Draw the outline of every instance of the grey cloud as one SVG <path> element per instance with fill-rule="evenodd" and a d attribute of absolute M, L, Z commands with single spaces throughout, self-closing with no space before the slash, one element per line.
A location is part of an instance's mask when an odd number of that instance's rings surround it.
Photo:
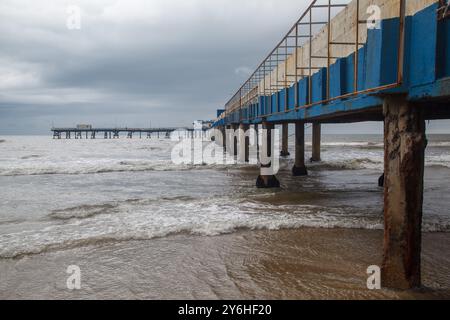
<path fill-rule="evenodd" d="M 150 122 L 162 125 L 189 125 L 193 120 L 212 118 L 247 77 L 247 71 L 254 69 L 309 3 L 309 0 L 171 0 L 122 0 L 72 1 L 82 9 L 82 29 L 69 31 L 66 27 L 66 2 L 46 0 L 36 1 L 4 0 L 0 3 L 0 134 L 16 133 L 47 133 L 51 122 L 60 125 L 72 125 L 78 121 L 108 126 L 119 119 L 125 125 L 146 125 Z"/>

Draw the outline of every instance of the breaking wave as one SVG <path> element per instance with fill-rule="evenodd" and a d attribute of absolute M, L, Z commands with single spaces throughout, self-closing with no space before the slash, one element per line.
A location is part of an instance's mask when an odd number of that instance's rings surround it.
<path fill-rule="evenodd" d="M 331 162 L 326 161 L 315 163 L 309 164 L 309 168 L 319 170 L 346 170 L 369 169 L 382 169 L 383 165 L 382 159 L 376 160 L 368 158 L 357 158 L 357 159 L 330 161 Z"/>
<path fill-rule="evenodd" d="M 113 242 L 148 240 L 179 234 L 203 236 L 214 236 L 236 232 L 240 230 L 271 230 L 296 229 L 305 227 L 322 228 L 343 228 L 381 230 L 383 226 L 381 213 L 371 212 L 360 213 L 351 207 L 327 207 L 311 205 L 275 205 L 252 200 L 239 200 L 234 202 L 229 199 L 195 199 L 188 197 L 171 197 L 156 199 L 131 199 L 117 203 L 94 206 L 83 206 L 50 213 L 51 218 L 67 220 L 64 224 L 51 225 L 37 230 L 27 230 L 14 233 L 0 235 L 0 258 L 16 258 L 48 252 Z M 450 232 L 450 222 L 441 217 L 432 216 L 424 218 L 423 231 L 432 232 Z M 91 214 L 77 214 L 83 210 Z M 161 200 L 166 202 L 161 206 Z"/>
<path fill-rule="evenodd" d="M 53 219 L 62 220 L 67 220 L 75 218 L 79 219 L 92 217 L 96 215 L 103 214 L 112 213 L 117 206 L 116 204 L 103 204 L 99 205 L 83 205 L 69 208 L 61 210 L 56 210 L 52 211 L 49 217 Z"/>
<path fill-rule="evenodd" d="M 199 169 L 209 167 L 204 165 L 179 165 L 175 164 L 170 161 L 161 161 L 157 162 L 153 161 L 120 161 L 116 163 L 104 163 L 100 162 L 96 163 L 77 163 L 73 164 L 69 163 L 58 165 L 49 164 L 26 165 L 0 168 L 0 176 L 42 175 L 64 174 L 67 175 L 92 174 L 118 172 L 129 172 L 152 171 L 182 171 Z"/>
<path fill-rule="evenodd" d="M 0 176 L 50 175 L 62 174 L 67 175 L 92 174 L 97 174 L 119 172 L 134 172 L 157 171 L 184 171 L 208 169 L 225 170 L 230 168 L 239 169 L 246 169 L 248 165 L 213 165 L 205 164 L 193 165 L 186 164 L 182 165 L 174 164 L 169 160 L 157 161 L 133 161 L 126 160 L 113 163 L 82 163 L 58 165 L 47 164 L 25 165 L 19 165 L 0 168 Z M 308 164 L 308 167 L 313 170 L 355 170 L 364 169 L 383 170 L 383 158 L 381 157 L 329 160 L 325 159 L 324 161 L 315 163 Z M 435 157 L 427 157 L 426 162 L 426 166 L 432 168 L 450 168 L 450 160 L 446 158 L 442 159 Z"/>

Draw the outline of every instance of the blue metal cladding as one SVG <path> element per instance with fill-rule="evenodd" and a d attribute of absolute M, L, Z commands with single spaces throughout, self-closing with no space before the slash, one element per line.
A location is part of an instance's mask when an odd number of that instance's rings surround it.
<path fill-rule="evenodd" d="M 288 97 L 287 99 L 288 103 L 287 108 L 289 110 L 291 110 L 295 108 L 295 85 L 289 87 L 287 93 L 288 93 Z"/>
<path fill-rule="evenodd" d="M 343 87 L 345 93 L 350 93 L 355 91 L 354 80 L 354 67 L 355 63 L 354 58 L 355 54 L 353 53 L 345 58 L 341 58 L 345 60 L 344 64 L 345 76 L 345 84 Z M 366 89 L 365 79 L 366 69 L 366 47 L 364 46 L 358 50 L 358 80 L 357 91 Z"/>
<path fill-rule="evenodd" d="M 345 75 L 344 79 L 345 81 L 342 87 L 344 94 L 346 94 L 350 93 L 354 91 L 354 53 L 353 53 L 346 58 L 342 58 L 344 62 L 343 63 L 345 72 L 344 70 Z"/>
<path fill-rule="evenodd" d="M 436 67 L 437 37 L 437 19 L 436 12 L 439 4 L 437 3 L 417 13 L 411 18 L 411 37 L 409 37 L 410 44 L 409 71 L 409 81 L 411 86 L 422 85 L 436 81 L 436 75 L 435 71 Z"/>
<path fill-rule="evenodd" d="M 269 113 L 273 113 L 277 112 L 277 104 L 278 106 L 277 102 L 278 98 L 277 100 L 277 94 L 272 94 L 271 97 L 271 109 Z"/>
<path fill-rule="evenodd" d="M 437 64 L 438 62 L 437 70 L 438 74 L 437 75 L 438 78 L 449 77 L 450 75 L 450 59 L 447 57 L 450 57 L 450 19 L 446 19 L 439 22 L 438 27 L 438 39 L 441 39 L 438 43 L 437 56 Z"/>
<path fill-rule="evenodd" d="M 298 101 L 297 105 L 299 106 L 303 106 L 309 103 L 309 78 L 307 77 L 304 78 L 299 80 L 298 85 Z"/>
<path fill-rule="evenodd" d="M 259 99 L 259 106 L 258 115 L 262 115 L 264 114 L 265 100 L 265 96 L 260 96 Z"/>
<path fill-rule="evenodd" d="M 271 98 L 270 96 L 266 96 L 265 99 L 265 105 L 264 112 L 263 114 L 265 115 L 270 113 L 271 109 Z"/>
<path fill-rule="evenodd" d="M 319 102 L 326 99 L 326 91 L 327 79 L 326 81 L 327 73 L 326 68 L 322 68 L 312 76 L 312 102 L 314 103 Z"/>
<path fill-rule="evenodd" d="M 364 71 L 365 81 L 365 85 L 359 85 L 359 90 L 363 89 L 372 88 L 397 82 L 398 58 L 399 28 L 399 18 L 391 19 L 382 20 L 378 28 L 368 30 L 367 41 L 364 51 L 365 55 L 365 67 Z"/>
<path fill-rule="evenodd" d="M 285 111 L 286 107 L 286 89 L 282 89 L 278 94 L 278 112 Z"/>
<path fill-rule="evenodd" d="M 366 80 L 366 56 L 367 48 L 368 47 L 364 46 L 358 50 L 358 91 L 363 90 L 367 88 L 365 80 Z"/>
<path fill-rule="evenodd" d="M 330 97 L 332 98 L 340 96 L 346 93 L 345 91 L 346 85 L 346 59 L 338 59 L 335 63 L 330 66 Z"/>
<path fill-rule="evenodd" d="M 399 47 L 398 45 L 400 37 L 400 21 L 397 17 L 396 19 L 389 19 L 381 21 L 381 33 L 382 31 L 381 48 L 381 63 L 377 73 L 379 74 L 379 79 L 378 86 L 396 83 L 398 79 L 398 65 Z M 370 66 L 371 61 L 369 59 L 365 65 Z M 368 88 L 371 88 L 371 83 L 367 83 Z"/>

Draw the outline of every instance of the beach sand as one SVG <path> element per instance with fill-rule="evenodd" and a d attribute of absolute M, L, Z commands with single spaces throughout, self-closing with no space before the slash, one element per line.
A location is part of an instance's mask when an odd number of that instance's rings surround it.
<path fill-rule="evenodd" d="M 410 291 L 380 290 L 367 290 L 367 266 L 380 264 L 382 257 L 382 230 L 301 228 L 294 230 L 266 231 L 241 231 L 231 234 L 210 237 L 186 235 L 178 235 L 152 240 L 109 243 L 27 256 L 19 259 L 0 259 L 1 274 L 0 299 L 165 299 L 446 299 L 450 298 L 450 240 L 449 233 L 425 233 L 423 239 L 423 289 Z M 66 286 L 66 267 L 74 264 L 81 268 L 81 290 L 69 291 Z"/>

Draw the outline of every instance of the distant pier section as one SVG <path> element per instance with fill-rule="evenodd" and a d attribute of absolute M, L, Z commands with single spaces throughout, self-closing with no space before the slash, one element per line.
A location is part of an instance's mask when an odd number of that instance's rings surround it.
<path fill-rule="evenodd" d="M 141 138 L 145 137 L 148 138 L 152 138 L 152 136 L 156 136 L 157 138 L 164 137 L 169 138 L 171 133 L 179 130 L 180 135 L 184 135 L 187 137 L 204 136 L 205 132 L 209 129 L 207 125 L 200 128 L 174 127 L 150 128 L 132 128 L 124 127 L 96 128 L 91 125 L 80 124 L 75 127 L 70 127 L 66 128 L 60 127 L 55 127 L 51 128 L 53 135 L 53 139 L 94 139 L 98 138 L 109 139 L 120 139 L 121 133 L 125 133 L 126 138 L 132 139 L 134 136 Z"/>

